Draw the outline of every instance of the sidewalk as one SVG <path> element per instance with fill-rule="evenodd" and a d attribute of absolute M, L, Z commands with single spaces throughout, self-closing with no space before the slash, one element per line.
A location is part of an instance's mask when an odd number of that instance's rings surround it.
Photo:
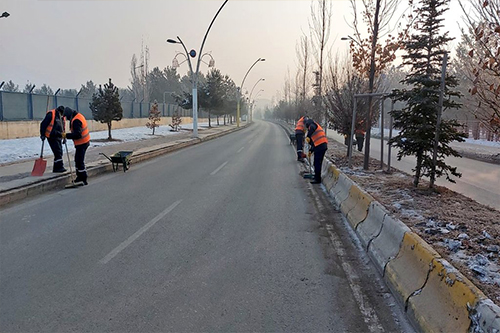
<path fill-rule="evenodd" d="M 182 131 L 174 135 L 160 136 L 152 139 L 136 141 L 130 141 L 112 145 L 94 147 L 90 146 L 87 152 L 85 160 L 90 182 L 93 176 L 106 172 L 112 171 L 112 166 L 110 161 L 99 153 L 103 153 L 109 156 L 119 151 L 133 151 L 131 162 L 132 170 L 135 163 L 185 147 L 209 140 L 239 129 L 234 124 L 210 128 L 204 127 L 199 127 L 199 139 L 191 138 L 192 131 Z M 56 188 L 62 188 L 63 185 L 71 182 L 66 150 L 63 157 L 65 166 L 68 171 L 62 174 L 52 173 L 53 156 L 47 157 L 47 169 L 42 177 L 31 177 L 31 173 L 35 159 L 23 160 L 6 164 L 0 166 L 0 207 L 18 200 Z M 74 154 L 70 153 L 70 158 L 73 166 Z M 120 165 L 119 172 L 123 172 Z M 68 145 L 74 145 L 70 141 Z M 246 126 L 242 125 L 240 129 Z"/>

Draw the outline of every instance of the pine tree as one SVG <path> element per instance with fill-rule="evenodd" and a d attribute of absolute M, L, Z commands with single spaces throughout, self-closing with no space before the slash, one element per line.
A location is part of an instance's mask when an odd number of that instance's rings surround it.
<path fill-rule="evenodd" d="M 104 90 L 99 84 L 99 89 L 92 95 L 92 101 L 89 105 L 92 112 L 93 119 L 102 123 L 106 123 L 108 127 L 108 140 L 112 140 L 111 129 L 113 120 L 118 121 L 122 119 L 123 115 L 123 111 L 119 97 L 118 88 L 112 83 L 110 78 L 108 83 L 104 85 Z"/>
<path fill-rule="evenodd" d="M 157 123 L 159 123 L 161 119 L 160 115 L 160 111 L 158 109 L 158 104 L 156 100 L 155 100 L 149 112 L 149 120 L 146 124 L 146 127 L 153 130 L 152 134 L 153 136 L 155 132 L 155 128 L 161 126 Z"/>
<path fill-rule="evenodd" d="M 449 52 L 445 50 L 447 42 L 453 39 L 441 31 L 444 12 L 449 9 L 449 0 L 420 0 L 420 5 L 417 10 L 415 32 L 405 43 L 405 50 L 407 54 L 403 56 L 404 64 L 410 66 L 409 74 L 400 83 L 411 87 L 401 90 L 396 90 L 392 93 L 396 100 L 405 102 L 406 106 L 401 110 L 396 110 L 392 112 L 395 127 L 401 130 L 390 142 L 400 149 L 397 156 L 399 161 L 404 156 L 416 156 L 416 166 L 414 170 L 414 186 L 417 187 L 422 177 L 433 176 L 433 155 L 438 113 L 442 64 L 444 55 Z M 447 156 L 461 156 L 448 145 L 454 141 L 464 141 L 464 135 L 458 131 L 459 124 L 455 119 L 449 120 L 443 119 L 440 124 L 435 176 L 439 177 L 445 175 L 450 182 L 455 182 L 450 176 L 460 177 L 456 167 L 448 166 L 443 159 Z M 446 74 L 443 106 L 443 110 L 462 107 L 453 99 L 461 96 L 459 92 L 451 90 L 459 84 L 455 76 Z"/>

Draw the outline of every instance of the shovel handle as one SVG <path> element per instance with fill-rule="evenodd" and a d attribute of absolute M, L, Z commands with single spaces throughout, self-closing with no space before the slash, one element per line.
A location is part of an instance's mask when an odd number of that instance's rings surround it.
<path fill-rule="evenodd" d="M 44 144 L 45 140 L 42 140 L 42 145 L 41 149 L 40 158 L 43 158 L 43 152 Z"/>

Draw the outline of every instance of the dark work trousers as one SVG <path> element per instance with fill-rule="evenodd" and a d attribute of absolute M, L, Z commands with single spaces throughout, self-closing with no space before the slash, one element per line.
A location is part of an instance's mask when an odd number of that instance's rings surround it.
<path fill-rule="evenodd" d="M 304 139 L 304 132 L 302 131 L 300 131 L 295 133 L 297 148 L 297 157 L 298 159 L 302 159 L 303 157 Z"/>
<path fill-rule="evenodd" d="M 86 151 L 89 146 L 89 142 L 84 144 L 75 146 L 75 160 L 76 176 L 77 174 L 76 181 L 81 181 L 86 182 L 87 180 L 87 173 L 84 161 Z"/>
<path fill-rule="evenodd" d="M 365 135 L 362 135 L 356 134 L 356 140 L 358 148 L 358 151 L 362 151 L 365 137 Z"/>
<path fill-rule="evenodd" d="M 324 157 L 327 150 L 327 145 L 328 144 L 324 143 L 314 148 L 314 177 L 315 181 L 320 182 L 321 182 L 321 176 L 322 162 Z"/>
<path fill-rule="evenodd" d="M 50 137 L 46 140 L 48 140 L 49 144 L 54 156 L 53 171 L 59 170 L 63 168 L 64 164 L 63 159 L 62 138 L 50 138 Z"/>

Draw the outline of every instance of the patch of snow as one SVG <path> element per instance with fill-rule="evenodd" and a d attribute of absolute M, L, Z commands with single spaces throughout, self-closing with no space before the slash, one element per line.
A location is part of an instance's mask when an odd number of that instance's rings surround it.
<path fill-rule="evenodd" d="M 97 142 L 92 140 L 98 140 L 107 139 L 108 135 L 108 130 L 103 131 L 91 132 L 91 147 L 98 147 L 118 144 L 124 142 L 146 140 L 164 136 L 175 135 L 183 132 L 170 132 L 171 127 L 167 125 L 156 127 L 154 137 L 151 130 L 145 126 L 119 129 L 112 129 L 112 135 L 113 139 L 118 141 L 102 142 Z M 15 162 L 38 157 L 41 149 L 41 141 L 38 136 L 26 138 L 0 140 L 0 164 Z M 44 143 L 44 157 L 53 156 L 52 152 L 47 141 Z M 74 152 L 74 146 L 70 139 L 67 144 L 69 152 Z M 181 125 L 183 129 L 192 129 L 192 124 Z M 208 123 L 198 123 L 199 127 L 204 126 L 208 126 Z M 66 148 L 63 146 L 64 154 Z"/>

